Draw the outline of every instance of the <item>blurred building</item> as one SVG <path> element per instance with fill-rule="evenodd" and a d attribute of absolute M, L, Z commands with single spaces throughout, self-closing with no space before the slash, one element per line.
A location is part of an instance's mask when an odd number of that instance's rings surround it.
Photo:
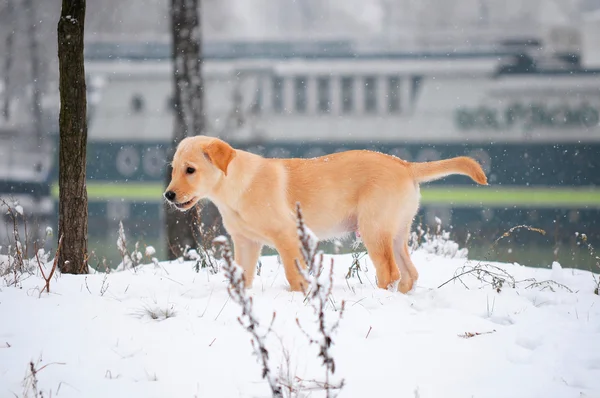
<path fill-rule="evenodd" d="M 467 154 L 479 159 L 490 176 L 495 194 L 470 187 L 465 179 L 451 178 L 423 191 L 424 215 L 429 222 L 435 217 L 471 230 L 487 227 L 499 229 L 523 222 L 563 223 L 566 237 L 574 227 L 593 229 L 600 218 L 599 163 L 595 154 L 600 148 L 600 79 L 600 34 L 599 1 L 535 0 L 395 0 L 366 1 L 280 0 L 204 0 L 203 18 L 207 119 L 209 131 L 242 148 L 271 157 L 295 156 L 310 157 L 345 149 L 371 148 L 417 162 Z M 161 198 L 165 151 L 173 127 L 168 3 L 161 0 L 89 2 L 86 26 L 86 52 L 89 98 L 89 156 L 90 234 L 111 234 L 123 218 L 135 232 L 156 240 L 162 230 Z M 17 33 L 14 45 L 14 67 L 1 92 L 10 99 L 12 119 L 0 122 L 4 135 L 5 169 L 5 186 L 16 187 L 20 171 L 32 166 L 28 156 L 15 156 L 18 141 L 28 143 L 31 82 L 28 51 L 26 35 Z M 60 1 L 46 0 L 35 3 L 43 71 L 45 129 L 54 143 L 56 135 L 57 96 L 55 31 Z M 6 35 L 12 28 L 23 34 L 28 28 L 25 12 L 7 21 L 6 8 L 0 7 L 0 54 L 6 54 Z M 36 180 L 56 195 L 57 174 L 49 154 Z"/>

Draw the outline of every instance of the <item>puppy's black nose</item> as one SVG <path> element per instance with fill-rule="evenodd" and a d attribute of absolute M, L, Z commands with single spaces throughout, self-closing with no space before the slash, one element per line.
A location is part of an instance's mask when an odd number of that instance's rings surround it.
<path fill-rule="evenodd" d="M 170 201 L 174 201 L 176 196 L 176 193 L 173 191 L 168 191 L 164 193 L 165 198 Z"/>

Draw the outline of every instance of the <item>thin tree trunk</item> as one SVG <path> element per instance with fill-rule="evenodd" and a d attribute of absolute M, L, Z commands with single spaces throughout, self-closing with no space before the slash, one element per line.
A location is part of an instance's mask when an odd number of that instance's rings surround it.
<path fill-rule="evenodd" d="M 87 108 L 85 75 L 83 54 L 84 44 L 84 29 L 86 0 L 63 0 L 61 17 L 58 24 L 58 43 L 60 104 L 59 193 L 59 238 L 64 235 L 62 247 L 59 256 L 59 268 L 64 273 L 88 273 L 87 255 L 88 205 L 86 183 L 86 159 L 87 127 L 86 116 Z"/>
<path fill-rule="evenodd" d="M 37 149 L 41 154 L 46 150 L 45 139 L 45 135 L 43 123 L 43 112 L 41 104 L 42 90 L 42 84 L 40 76 L 40 70 L 42 66 L 40 51 L 37 34 L 37 29 L 38 21 L 36 17 L 36 12 L 33 0 L 25 0 L 23 5 L 27 13 L 29 47 L 31 66 L 32 95 L 31 100 L 31 116 L 32 116 L 35 138 L 37 142 Z M 33 230 L 33 241 L 38 241 L 40 237 L 40 231 L 39 227 L 40 221 L 40 217 L 38 213 L 34 213 L 32 220 L 34 225 L 39 226 Z M 36 172 L 40 172 L 43 166 L 41 160 L 37 159 L 33 166 Z M 34 206 L 39 207 L 41 199 L 40 195 L 36 192 L 33 196 Z"/>
<path fill-rule="evenodd" d="M 2 105 L 2 113 L 5 120 L 8 121 L 10 117 L 10 110 L 11 94 L 12 88 L 10 84 L 10 76 L 12 68 L 12 64 L 14 55 L 14 37 L 16 28 L 12 28 L 7 34 L 6 39 L 6 50 L 4 66 L 4 102 Z M 7 16 L 7 20 L 14 22 L 15 15 L 14 11 L 13 0 L 7 0 L 6 10 Z"/>
<path fill-rule="evenodd" d="M 179 142 L 187 136 L 203 134 L 204 128 L 202 62 L 200 0 L 171 0 L 172 55 L 174 92 L 173 107 L 175 118 L 173 136 L 167 156 L 171 159 Z M 165 210 L 169 257 L 174 258 L 180 255 L 186 246 L 194 247 L 193 221 L 195 210 L 182 213 L 167 206 Z M 167 166 L 166 185 L 171 181 L 171 168 Z"/>
<path fill-rule="evenodd" d="M 34 130 L 39 148 L 43 148 L 43 131 L 42 118 L 41 95 L 41 89 L 40 72 L 41 62 L 39 54 L 39 49 L 37 37 L 37 23 L 35 11 L 35 7 L 32 0 L 25 0 L 24 7 L 26 9 L 28 22 L 28 34 L 31 65 L 32 96 L 31 101 L 31 113 L 33 118 Z"/>

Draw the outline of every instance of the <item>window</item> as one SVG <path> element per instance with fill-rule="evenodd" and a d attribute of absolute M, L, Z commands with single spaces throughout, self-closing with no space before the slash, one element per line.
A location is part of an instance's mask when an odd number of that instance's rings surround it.
<path fill-rule="evenodd" d="M 296 112 L 301 113 L 305 113 L 307 109 L 307 87 L 306 82 L 307 78 L 304 76 L 299 76 L 295 78 L 294 87 L 295 85 L 295 108 Z"/>
<path fill-rule="evenodd" d="M 365 112 L 370 113 L 375 113 L 377 110 L 377 95 L 376 78 L 372 76 L 364 78 L 364 106 Z"/>
<path fill-rule="evenodd" d="M 134 94 L 131 100 L 131 108 L 134 113 L 139 113 L 143 112 L 145 106 L 144 99 L 140 94 Z"/>
<path fill-rule="evenodd" d="M 263 88 L 262 86 L 263 82 L 261 78 L 260 77 L 257 81 L 257 85 L 255 94 L 250 110 L 251 113 L 256 115 L 261 113 L 263 108 Z"/>
<path fill-rule="evenodd" d="M 176 106 L 174 97 L 172 95 L 168 97 L 167 96 L 166 107 L 167 111 L 174 111 L 176 110 Z"/>
<path fill-rule="evenodd" d="M 284 109 L 284 79 L 278 76 L 274 76 L 272 80 L 272 103 L 273 111 L 278 113 L 282 113 Z"/>
<path fill-rule="evenodd" d="M 342 77 L 341 82 L 341 91 L 342 113 L 349 113 L 353 111 L 354 105 L 354 82 L 352 77 Z"/>
<path fill-rule="evenodd" d="M 319 77 L 317 80 L 318 107 L 318 108 L 321 113 L 326 113 L 330 112 L 331 108 L 330 97 L 330 81 L 329 77 Z"/>
<path fill-rule="evenodd" d="M 388 106 L 388 113 L 398 113 L 400 110 L 400 78 L 397 76 L 389 76 L 388 79 L 388 92 L 387 96 Z"/>

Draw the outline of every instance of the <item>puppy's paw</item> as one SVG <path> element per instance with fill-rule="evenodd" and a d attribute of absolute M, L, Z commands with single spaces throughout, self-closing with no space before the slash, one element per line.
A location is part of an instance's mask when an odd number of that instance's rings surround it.
<path fill-rule="evenodd" d="M 290 291 L 305 292 L 306 290 L 306 282 L 301 280 L 298 280 L 294 281 L 289 281 L 290 285 Z"/>
<path fill-rule="evenodd" d="M 403 277 L 399 282 L 397 286 L 397 290 L 402 293 L 405 294 L 412 290 L 413 286 L 413 281 L 412 279 L 407 277 Z"/>
<path fill-rule="evenodd" d="M 248 278 L 244 277 L 244 287 L 247 289 L 252 289 L 253 283 L 253 278 Z"/>

